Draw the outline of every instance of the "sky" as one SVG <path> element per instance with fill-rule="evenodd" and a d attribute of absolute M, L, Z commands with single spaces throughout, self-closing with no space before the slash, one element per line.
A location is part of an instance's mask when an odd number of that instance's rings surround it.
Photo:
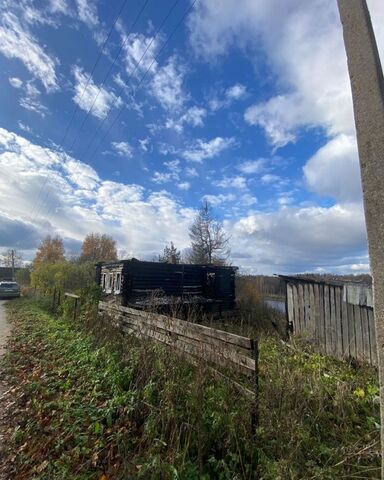
<path fill-rule="evenodd" d="M 90 232 L 110 233 L 117 242 L 120 257 L 152 260 L 171 240 L 181 251 L 189 247 L 188 229 L 202 201 L 209 200 L 216 218 L 222 221 L 230 239 L 232 264 L 240 267 L 240 272 L 259 274 L 314 272 L 356 273 L 369 271 L 366 235 L 349 78 L 336 0 L 161 0 L 18 0 L 2 0 L 0 8 L 0 250 L 16 248 L 30 261 L 40 241 L 48 234 L 62 236 L 68 256 L 79 254 L 83 238 Z M 384 1 L 367 0 L 380 53 L 384 59 Z"/>

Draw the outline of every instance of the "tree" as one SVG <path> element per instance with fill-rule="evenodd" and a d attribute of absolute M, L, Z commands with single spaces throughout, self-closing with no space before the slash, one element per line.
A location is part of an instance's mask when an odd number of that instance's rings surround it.
<path fill-rule="evenodd" d="M 169 246 L 167 245 L 165 246 L 162 254 L 158 256 L 158 261 L 164 263 L 168 263 L 179 264 L 181 260 L 181 253 L 174 245 L 171 241 Z"/>
<path fill-rule="evenodd" d="M 81 261 L 89 261 L 98 262 L 117 261 L 117 255 L 116 243 L 111 236 L 105 234 L 101 235 L 97 233 L 91 233 L 85 237 L 82 246 Z"/>
<path fill-rule="evenodd" d="M 382 173 L 382 164 L 384 156 L 384 77 L 373 29 L 366 1 L 338 0 L 340 16 L 343 27 L 344 41 L 347 57 L 352 93 L 362 185 L 370 264 L 373 278 L 374 310 L 379 373 L 380 395 L 381 423 L 382 479 L 384 479 L 384 329 L 384 252 L 383 248 L 384 236 L 384 179 Z"/>
<path fill-rule="evenodd" d="M 189 230 L 189 234 L 191 241 L 191 250 L 188 256 L 189 262 L 193 263 L 224 264 L 228 258 L 230 253 L 229 244 L 229 239 L 224 230 L 222 222 L 215 219 L 212 214 L 212 208 L 208 202 L 204 201 L 196 217 Z"/>
<path fill-rule="evenodd" d="M 9 249 L 1 253 L 2 260 L 1 258 L 1 264 L 6 267 L 10 267 L 14 266 L 15 268 L 19 268 L 23 266 L 23 257 L 21 253 L 13 249 Z"/>
<path fill-rule="evenodd" d="M 34 268 L 35 268 L 44 263 L 56 263 L 65 261 L 65 252 L 63 244 L 63 240 L 58 236 L 52 237 L 49 235 L 43 239 L 38 248 L 33 264 Z"/>

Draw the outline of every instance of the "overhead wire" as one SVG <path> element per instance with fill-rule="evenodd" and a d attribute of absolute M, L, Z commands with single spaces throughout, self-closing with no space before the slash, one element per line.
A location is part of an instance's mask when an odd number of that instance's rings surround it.
<path fill-rule="evenodd" d="M 136 16 L 136 17 L 129 30 L 129 32 L 126 36 L 113 60 L 113 61 L 108 70 L 101 83 L 97 88 L 97 93 L 94 98 L 92 103 L 85 116 L 70 146 L 69 150 L 72 150 L 76 142 L 79 137 L 86 122 L 94 107 L 103 87 L 104 86 L 116 63 L 128 40 L 130 34 L 140 18 L 144 10 L 149 2 L 149 0 L 145 0 L 144 4 Z"/>
<path fill-rule="evenodd" d="M 84 86 L 79 101 L 74 108 L 71 116 L 66 128 L 63 136 L 60 142 L 60 145 L 63 146 L 70 129 L 70 127 L 79 109 L 79 104 L 82 99 L 91 79 L 104 52 L 104 50 L 114 30 L 115 26 L 123 11 L 126 5 L 128 0 L 123 0 L 120 8 L 112 23 L 108 33 L 104 40 L 103 44 L 99 49 L 98 55 Z M 47 175 L 40 188 L 32 209 L 32 213 L 33 221 L 34 222 L 36 218 L 36 209 L 41 200 L 41 195 L 46 185 L 48 180 L 48 176 Z"/>
<path fill-rule="evenodd" d="M 138 90 L 142 84 L 148 73 L 152 67 L 155 61 L 157 61 L 160 56 L 171 40 L 173 36 L 184 20 L 188 14 L 196 4 L 197 0 L 194 0 L 191 4 L 186 10 L 176 25 L 171 32 L 167 39 L 162 46 L 155 58 L 154 58 L 137 85 L 133 91 L 132 95 L 135 96 Z M 109 133 L 119 119 L 124 110 L 124 103 L 120 108 L 117 114 L 112 122 L 109 126 L 90 156 L 89 155 L 88 159 L 94 156 L 97 151 L 101 146 Z M 91 143 L 93 142 L 99 132 L 97 131 L 94 136 Z"/>
<path fill-rule="evenodd" d="M 133 70 L 129 72 L 128 77 L 132 77 L 140 65 L 146 54 L 153 43 L 157 37 L 159 33 L 177 5 L 181 0 L 176 0 L 171 7 L 167 14 L 164 18 L 149 42 L 148 43 L 142 55 L 136 64 Z M 101 122 L 95 132 L 91 140 L 85 150 L 85 154 L 86 154 L 95 140 L 98 134 L 102 128 L 104 124 L 109 117 L 110 113 L 108 113 Z M 123 91 L 126 85 L 123 84 L 117 94 L 118 99 Z M 152 62 L 150 66 L 151 68 L 154 62 Z"/>

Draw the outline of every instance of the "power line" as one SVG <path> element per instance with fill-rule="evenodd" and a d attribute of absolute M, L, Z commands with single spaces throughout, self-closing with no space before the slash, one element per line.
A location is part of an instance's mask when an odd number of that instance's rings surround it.
<path fill-rule="evenodd" d="M 172 38 L 189 13 L 197 2 L 197 0 L 194 0 L 190 6 L 186 10 L 170 33 L 167 39 L 163 44 L 158 53 L 154 58 L 146 70 L 144 74 L 141 78 L 139 82 L 133 90 L 133 96 L 135 96 L 138 90 L 144 81 L 147 76 L 153 65 L 159 58 L 163 52 L 170 42 Z M 100 141 L 96 146 L 91 156 L 93 156 L 103 143 L 105 139 L 113 127 L 119 119 L 121 115 L 124 110 L 124 105 L 123 103 L 119 110 L 117 115 L 112 122 L 102 137 Z M 166 20 L 169 16 L 175 5 L 180 0 L 177 0 L 170 10 L 167 15 L 163 20 L 162 25 L 164 24 Z M 135 67 L 134 71 L 139 67 L 140 61 L 144 58 L 145 52 L 142 57 Z M 95 133 L 94 137 L 89 145 L 90 146 L 97 135 L 99 129 Z M 105 118 L 102 123 L 108 118 L 110 114 L 108 114 Z M 47 218 L 49 219 L 51 212 L 49 211 Z M 160 26 L 158 30 L 161 28 Z"/>
<path fill-rule="evenodd" d="M 143 82 L 155 61 L 156 61 L 169 43 L 171 39 L 188 14 L 196 4 L 197 0 L 194 0 L 182 16 L 179 21 L 174 28 L 166 41 L 161 48 L 157 55 L 153 60 L 147 69 L 136 87 L 133 92 L 133 97 L 135 96 L 139 88 Z M 104 134 L 88 159 L 94 156 L 97 151 L 102 144 L 109 133 L 120 117 L 124 109 L 124 103 L 120 108 L 116 116 Z M 95 139 L 98 132 L 96 132 L 92 141 Z"/>
<path fill-rule="evenodd" d="M 80 97 L 80 102 L 83 97 L 86 90 L 98 64 L 103 54 L 105 48 L 114 30 L 115 26 L 123 11 L 125 7 L 128 0 L 123 0 L 123 1 L 119 10 L 100 49 L 98 55 L 90 73 L 88 77 Z M 73 108 L 72 114 L 60 143 L 63 146 L 65 140 L 68 134 L 71 125 L 79 109 L 79 105 L 77 103 L 74 109 Z M 45 187 L 48 180 L 48 175 L 43 182 L 40 188 L 39 193 L 33 206 L 32 210 L 33 222 L 36 217 L 36 209 L 41 200 L 41 196 L 42 192 Z"/>
<path fill-rule="evenodd" d="M 145 56 L 152 44 L 154 42 L 162 28 L 172 13 L 175 7 L 176 7 L 180 0 L 176 0 L 160 24 L 151 40 L 147 45 L 141 57 L 135 66 L 133 70 L 128 74 L 128 78 L 131 77 L 135 73 Z M 95 132 L 91 140 L 86 148 L 84 152 L 84 157 L 89 150 L 103 126 L 106 121 L 109 117 L 111 113 L 108 113 L 101 122 Z M 122 85 L 118 91 L 117 98 L 122 93 L 125 85 Z M 151 68 L 154 62 L 153 60 L 149 68 Z"/>
<path fill-rule="evenodd" d="M 72 142 L 70 148 L 72 150 L 85 124 L 85 123 L 89 116 L 101 92 L 101 90 L 109 76 L 115 65 L 117 60 L 126 44 L 128 40 L 128 38 L 139 19 L 142 13 L 150 0 L 145 0 L 144 4 L 138 13 L 133 23 L 130 28 L 129 32 L 126 36 L 119 49 L 116 55 L 102 82 L 97 89 L 97 93 L 81 124 L 79 129 Z"/>

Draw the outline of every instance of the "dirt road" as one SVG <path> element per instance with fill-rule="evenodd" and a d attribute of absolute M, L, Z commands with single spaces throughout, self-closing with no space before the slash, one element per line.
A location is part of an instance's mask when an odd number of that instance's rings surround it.
<path fill-rule="evenodd" d="M 7 321 L 6 318 L 6 311 L 5 307 L 6 301 L 4 300 L 0 300 L 0 358 L 5 352 L 5 347 L 10 331 L 10 326 Z"/>
<path fill-rule="evenodd" d="M 6 318 L 6 312 L 5 305 L 6 301 L 0 299 L 0 358 L 4 355 L 6 348 L 7 338 L 10 333 L 10 326 Z M 1 452 L 3 443 L 4 419 L 3 407 L 0 413 L 0 456 Z M 7 388 L 2 377 L 2 373 L 0 369 L 0 399 L 2 398 Z M 5 480 L 6 478 L 5 474 L 0 472 L 0 480 Z"/>

